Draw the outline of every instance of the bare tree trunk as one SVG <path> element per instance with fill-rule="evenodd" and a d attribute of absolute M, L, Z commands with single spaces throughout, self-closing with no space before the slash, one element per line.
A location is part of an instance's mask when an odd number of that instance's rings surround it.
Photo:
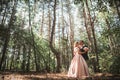
<path fill-rule="evenodd" d="M 21 49 L 20 45 L 17 45 L 17 51 L 18 49 L 16 56 L 16 61 L 15 59 L 16 63 L 16 71 L 20 70 L 19 69 L 19 66 L 18 66 L 20 63 L 19 59 L 20 61 L 20 47 Z"/>
<path fill-rule="evenodd" d="M 94 49 L 93 46 L 91 36 L 91 31 L 89 27 L 88 27 L 86 14 L 85 9 L 84 7 L 83 9 L 84 17 L 84 21 L 87 34 L 88 38 L 88 40 L 91 52 L 95 52 L 92 50 Z M 96 63 L 94 58 L 92 59 L 94 71 L 98 70 L 97 69 L 96 66 L 95 62 Z"/>
<path fill-rule="evenodd" d="M 30 0 L 29 1 L 29 5 L 28 3 L 29 9 L 29 23 L 30 31 L 32 38 L 32 42 L 34 54 L 35 59 L 36 71 L 39 71 L 39 66 L 37 60 L 37 53 L 35 47 L 35 43 L 33 31 L 31 24 L 31 16 L 30 12 L 31 14 L 30 10 L 31 12 L 30 8 L 31 4 L 30 6 Z"/>
<path fill-rule="evenodd" d="M 51 27 L 51 18 L 50 14 L 51 16 L 50 9 L 50 3 L 49 1 L 48 10 L 49 8 L 48 13 L 49 20 L 48 33 L 48 40 L 50 43 L 50 39 Z"/>
<path fill-rule="evenodd" d="M 118 14 L 120 20 L 120 9 L 119 11 L 120 1 L 118 0 L 113 0 L 117 10 L 117 14 Z"/>
<path fill-rule="evenodd" d="M 48 40 L 50 43 L 50 39 L 51 29 L 51 16 L 50 7 L 50 3 L 49 1 L 48 10 L 48 25 L 49 23 L 48 28 Z M 48 64 L 49 68 L 49 72 L 50 70 L 50 48 L 49 51 L 49 62 Z"/>
<path fill-rule="evenodd" d="M 25 72 L 26 66 L 26 45 L 24 43 L 23 47 L 22 51 L 23 51 L 22 57 L 23 56 L 21 68 L 22 71 Z"/>
<path fill-rule="evenodd" d="M 64 33 L 65 30 L 65 26 L 64 28 L 65 24 L 64 26 L 64 21 L 63 8 L 63 4 L 62 0 L 61 1 L 62 9 L 61 7 L 62 11 L 61 9 L 62 13 L 62 37 L 64 40 L 65 32 Z"/>
<path fill-rule="evenodd" d="M 96 58 L 95 64 L 96 62 L 96 67 L 94 67 L 94 71 L 97 72 L 99 72 L 99 63 L 98 54 L 97 50 L 98 52 L 97 48 L 97 44 L 95 35 L 94 26 L 94 22 L 96 17 L 95 16 L 94 14 L 94 18 L 95 17 L 93 20 L 91 17 L 90 10 L 88 4 L 88 0 L 85 1 L 85 2 L 84 8 L 85 6 L 86 4 L 86 10 L 85 12 L 85 8 L 83 9 L 84 13 L 85 23 L 86 30 L 88 35 L 88 37 L 91 47 L 91 51 L 95 54 Z M 87 11 L 87 15 L 86 16 L 86 11 Z M 91 5 L 92 7 L 92 2 Z M 93 40 L 92 38 L 93 36 Z M 88 26 L 89 26 L 89 27 L 88 28 Z"/>
<path fill-rule="evenodd" d="M 73 50 L 74 38 L 74 27 L 72 21 L 73 23 L 72 18 L 72 16 L 70 12 L 70 1 L 67 3 L 69 4 L 68 9 L 69 18 L 70 30 L 70 42 L 71 46 L 70 44 L 71 48 L 72 55 L 73 57 Z"/>
<path fill-rule="evenodd" d="M 29 44 L 28 48 L 27 57 L 28 55 L 27 59 L 28 57 L 27 61 L 26 70 L 28 73 L 30 70 L 30 62 L 31 50 L 31 46 Z"/>
<path fill-rule="evenodd" d="M 54 54 L 56 56 L 57 62 L 57 67 L 56 72 L 60 72 L 61 65 L 60 64 L 60 52 L 56 50 L 53 46 L 53 40 L 55 29 L 56 17 L 56 0 L 54 0 L 54 9 L 53 16 L 54 16 L 52 28 L 50 42 L 50 46 L 51 50 Z"/>
<path fill-rule="evenodd" d="M 0 61 L 0 70 L 2 70 L 3 63 L 5 62 L 5 56 L 7 51 L 7 47 L 9 42 L 10 36 L 10 30 L 12 26 L 13 22 L 14 14 L 15 16 L 15 11 L 17 3 L 18 2 L 15 2 L 13 7 L 11 16 L 9 24 L 8 23 L 9 26 L 7 30 L 7 33 L 6 37 L 2 51 L 2 57 Z"/>
<path fill-rule="evenodd" d="M 59 38 L 58 39 L 58 43 L 59 47 L 58 45 L 59 50 L 61 50 L 61 43 L 60 45 L 61 41 L 61 37 L 60 34 L 61 36 L 60 31 L 61 33 L 60 28 L 60 22 L 58 22 L 58 32 Z M 59 16 L 58 15 L 58 17 L 59 17 Z"/>
<path fill-rule="evenodd" d="M 44 21 L 44 4 L 43 2 L 43 7 L 42 18 L 42 23 L 40 29 L 40 34 L 42 38 L 43 31 Z"/>
<path fill-rule="evenodd" d="M 88 42 L 89 42 L 90 49 L 93 52 L 93 50 L 92 50 L 93 49 L 93 46 L 92 46 L 91 31 L 90 28 L 89 28 L 87 23 L 86 11 L 85 11 L 85 7 L 83 8 L 83 15 L 84 15 L 84 24 L 85 24 L 85 28 L 86 28 L 87 36 L 88 36 Z M 91 48 L 92 48 L 92 49 Z"/>
<path fill-rule="evenodd" d="M 1 4 L 0 11 L 0 16 L 3 8 L 3 1 L 1 1 L 1 2 L 0 6 Z"/>
<path fill-rule="evenodd" d="M 6 5 L 5 10 L 2 21 L 1 25 L 2 23 L 2 26 L 5 22 L 5 17 L 8 6 L 7 8 L 8 5 Z"/>

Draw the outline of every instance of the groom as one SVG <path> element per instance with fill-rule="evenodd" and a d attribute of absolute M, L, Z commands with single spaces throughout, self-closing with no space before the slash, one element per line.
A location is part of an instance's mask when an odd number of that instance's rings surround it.
<path fill-rule="evenodd" d="M 79 47 L 81 52 L 86 52 L 82 54 L 83 57 L 86 61 L 89 60 L 88 54 L 88 50 L 89 50 L 87 46 L 84 45 L 84 41 L 82 40 L 80 40 L 79 43 Z"/>

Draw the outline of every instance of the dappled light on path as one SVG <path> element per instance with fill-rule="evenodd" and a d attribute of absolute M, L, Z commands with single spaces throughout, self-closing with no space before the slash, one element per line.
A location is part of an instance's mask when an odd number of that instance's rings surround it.
<path fill-rule="evenodd" d="M 32 73 L 1 73 L 0 76 L 0 80 L 120 80 L 120 75 L 114 75 L 110 74 L 106 73 L 108 74 L 102 73 L 98 73 L 94 75 L 91 76 L 91 77 L 84 79 L 72 78 L 68 78 L 66 74 L 67 73 L 43 73 L 45 74 L 39 73 L 34 73 L 36 72 Z"/>

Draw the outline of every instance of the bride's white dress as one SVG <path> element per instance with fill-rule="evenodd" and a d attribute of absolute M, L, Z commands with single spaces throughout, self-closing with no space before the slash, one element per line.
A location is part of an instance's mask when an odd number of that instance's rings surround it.
<path fill-rule="evenodd" d="M 78 54 L 79 50 L 78 46 L 77 48 L 76 46 L 74 49 L 74 56 L 71 62 L 68 72 L 67 76 L 70 77 L 80 78 L 84 77 L 88 77 L 89 75 L 88 66 L 85 60 L 84 59 L 81 54 Z"/>

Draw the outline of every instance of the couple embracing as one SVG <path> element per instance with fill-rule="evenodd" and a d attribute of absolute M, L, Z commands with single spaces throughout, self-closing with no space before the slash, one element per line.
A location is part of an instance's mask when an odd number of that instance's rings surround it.
<path fill-rule="evenodd" d="M 87 48 L 89 47 L 84 46 L 84 41 L 80 40 L 79 42 L 75 42 L 74 45 L 74 51 L 73 52 L 74 56 L 72 60 L 68 71 L 68 76 L 67 74 L 68 77 L 81 78 L 89 77 L 88 64 L 87 66 L 86 60 L 88 60 L 88 58 L 87 53 L 89 49 Z"/>

